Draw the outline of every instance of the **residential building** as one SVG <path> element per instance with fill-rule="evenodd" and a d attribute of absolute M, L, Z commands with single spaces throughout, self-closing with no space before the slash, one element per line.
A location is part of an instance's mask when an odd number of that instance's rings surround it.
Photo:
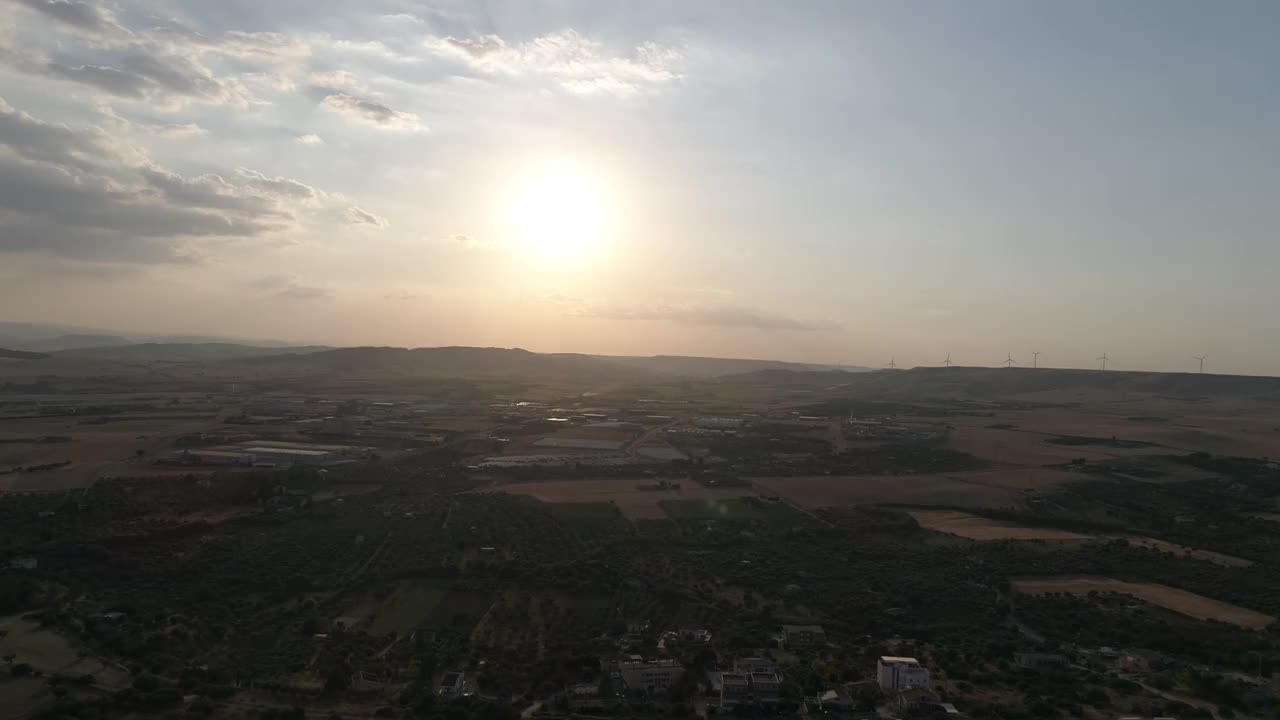
<path fill-rule="evenodd" d="M 675 683 L 683 674 L 685 668 L 676 660 L 640 661 L 630 661 L 621 663 L 619 669 L 623 682 L 628 690 L 647 692 L 651 693 L 660 690 L 665 690 Z"/>
<path fill-rule="evenodd" d="M 913 688 L 927 688 L 929 683 L 929 673 L 915 658 L 891 656 L 881 656 L 878 662 L 877 677 L 880 688 L 887 692 L 901 691 Z"/>
<path fill-rule="evenodd" d="M 783 631 L 784 643 L 788 649 L 803 649 L 824 646 L 826 642 L 825 631 L 820 625 L 783 625 Z"/>
<path fill-rule="evenodd" d="M 1047 670 L 1065 670 L 1069 668 L 1070 662 L 1066 656 L 1058 654 L 1034 653 L 1018 653 L 1015 660 L 1017 666 L 1022 669 L 1042 671 Z"/>
<path fill-rule="evenodd" d="M 819 708 L 827 711 L 846 712 L 850 710 L 855 706 L 855 702 L 849 694 L 840 689 L 835 689 L 826 691 L 817 695 L 817 703 Z"/>
<path fill-rule="evenodd" d="M 750 674 L 752 698 L 757 702 L 766 703 L 778 702 L 781 682 L 776 673 L 770 672 L 756 672 Z"/>
<path fill-rule="evenodd" d="M 720 703 L 721 707 L 732 707 L 748 703 L 751 697 L 750 677 L 747 673 L 721 673 L 721 684 Z"/>
<path fill-rule="evenodd" d="M 734 672 L 745 673 L 755 673 L 759 672 L 768 673 L 776 672 L 776 665 L 772 659 L 756 656 L 758 657 L 735 658 L 733 662 L 733 668 Z"/>
<path fill-rule="evenodd" d="M 454 671 L 445 673 L 437 690 L 437 695 L 448 698 L 453 698 L 461 696 L 465 690 L 465 677 L 463 672 L 459 671 Z"/>

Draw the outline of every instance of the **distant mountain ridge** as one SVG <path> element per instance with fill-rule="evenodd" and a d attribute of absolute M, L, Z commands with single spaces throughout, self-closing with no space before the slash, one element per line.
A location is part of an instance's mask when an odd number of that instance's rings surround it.
<path fill-rule="evenodd" d="M 1280 401 L 1280 377 L 1159 372 L 1040 368 L 919 367 L 906 370 L 886 370 L 846 375 L 839 383 L 851 396 L 888 399 L 899 398 L 956 397 L 988 398 L 1057 393 L 1070 402 L 1069 394 L 1095 392 L 1168 396 L 1189 399 L 1208 396 L 1267 396 Z M 724 382 L 782 385 L 814 388 L 833 385 L 831 374 L 818 372 L 800 373 L 766 370 L 722 378 Z"/>
<path fill-rule="evenodd" d="M 214 362 L 250 357 L 267 357 L 277 355 L 300 355 L 334 349 L 326 346 L 266 347 L 228 343 L 145 343 L 69 349 L 54 353 L 58 358 L 79 358 L 104 361 L 127 362 Z"/>
<path fill-rule="evenodd" d="M 153 343 L 164 344 L 229 344 L 265 348 L 294 347 L 298 344 L 272 339 L 248 339 L 217 336 L 177 335 L 134 333 L 57 324 L 0 321 L 0 347 L 16 350 L 39 352 L 54 352 L 66 350 L 111 347 Z"/>
<path fill-rule="evenodd" d="M 689 377 L 712 377 L 768 370 L 777 370 L 801 372 L 839 370 L 851 372 L 862 372 L 870 369 L 857 366 L 838 366 L 770 360 L 708 357 L 659 355 L 653 356 L 619 356 L 595 355 L 594 357 L 617 364 L 667 374 Z"/>

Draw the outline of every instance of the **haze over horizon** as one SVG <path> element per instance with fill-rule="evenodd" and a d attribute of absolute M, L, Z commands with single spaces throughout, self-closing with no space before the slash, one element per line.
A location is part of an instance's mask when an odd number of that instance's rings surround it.
<path fill-rule="evenodd" d="M 740 357 L 879 367 L 894 357 L 899 365 L 995 365 L 1009 353 L 1026 366 L 1034 349 L 1048 366 L 1090 367 L 1104 350 L 1116 369 L 1195 371 L 1194 355 L 1209 354 L 1208 372 L 1280 375 L 1277 188 L 1280 184 L 1280 104 L 1268 67 L 1280 67 L 1280 7 L 1273 4 L 928 2 L 725 3 L 312 1 L 259 2 L 0 0 L 0 320 L 68 323 L 134 333 L 235 336 L 342 345 L 521 347 L 542 352 Z"/>

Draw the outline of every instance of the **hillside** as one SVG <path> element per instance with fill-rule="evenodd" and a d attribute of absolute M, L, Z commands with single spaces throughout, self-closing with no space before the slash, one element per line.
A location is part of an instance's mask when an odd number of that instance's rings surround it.
<path fill-rule="evenodd" d="M 565 354 L 541 354 L 519 349 L 464 347 L 419 348 L 360 347 L 329 350 L 304 354 L 291 354 L 242 358 L 221 364 L 218 370 L 264 376 L 326 375 L 367 377 L 378 376 L 485 379 L 516 379 L 550 381 L 571 380 L 594 382 L 634 381 L 653 377 L 651 373 L 585 355 Z"/>
<path fill-rule="evenodd" d="M 907 370 L 888 370 L 844 375 L 839 381 L 839 392 L 858 397 L 897 399 L 925 399 L 931 397 L 955 397 L 984 398 L 1055 395 L 1064 402 L 1080 394 L 1141 395 L 1186 398 L 1241 396 L 1270 396 L 1280 400 L 1280 378 L 1275 377 L 1177 373 L 1111 371 L 1069 369 L 989 368 L 956 367 L 948 368 L 927 367 Z M 725 378 L 720 382 L 812 389 L 823 388 L 835 390 L 833 373 L 813 372 L 802 373 L 768 370 Z"/>
<path fill-rule="evenodd" d="M 255 356 L 300 355 L 333 349 L 325 346 L 279 347 L 262 347 L 231 343 L 141 343 L 110 347 L 89 347 L 67 350 L 55 353 L 58 358 L 138 363 L 157 362 L 215 362 Z"/>
<path fill-rule="evenodd" d="M 24 360 L 41 359 L 46 359 L 50 356 L 44 353 L 30 352 L 0 348 L 0 358 Z"/>
<path fill-rule="evenodd" d="M 800 372 L 835 370 L 834 366 L 767 360 L 682 356 L 608 356 L 600 355 L 595 357 L 616 364 L 662 374 L 684 377 L 712 377 L 768 370 L 776 370 Z M 844 367 L 838 369 L 855 372 L 868 370 L 860 367 Z"/>

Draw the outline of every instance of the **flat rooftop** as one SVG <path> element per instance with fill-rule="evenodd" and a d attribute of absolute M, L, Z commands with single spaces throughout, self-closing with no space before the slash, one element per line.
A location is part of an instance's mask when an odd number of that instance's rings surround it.
<path fill-rule="evenodd" d="M 250 447 L 243 450 L 246 453 L 288 455 L 305 456 L 309 457 L 324 456 L 331 454 L 331 451 L 280 447 Z"/>
<path fill-rule="evenodd" d="M 919 665 L 918 659 L 911 657 L 889 656 L 880 656 L 880 662 L 886 664 L 900 664 Z"/>

